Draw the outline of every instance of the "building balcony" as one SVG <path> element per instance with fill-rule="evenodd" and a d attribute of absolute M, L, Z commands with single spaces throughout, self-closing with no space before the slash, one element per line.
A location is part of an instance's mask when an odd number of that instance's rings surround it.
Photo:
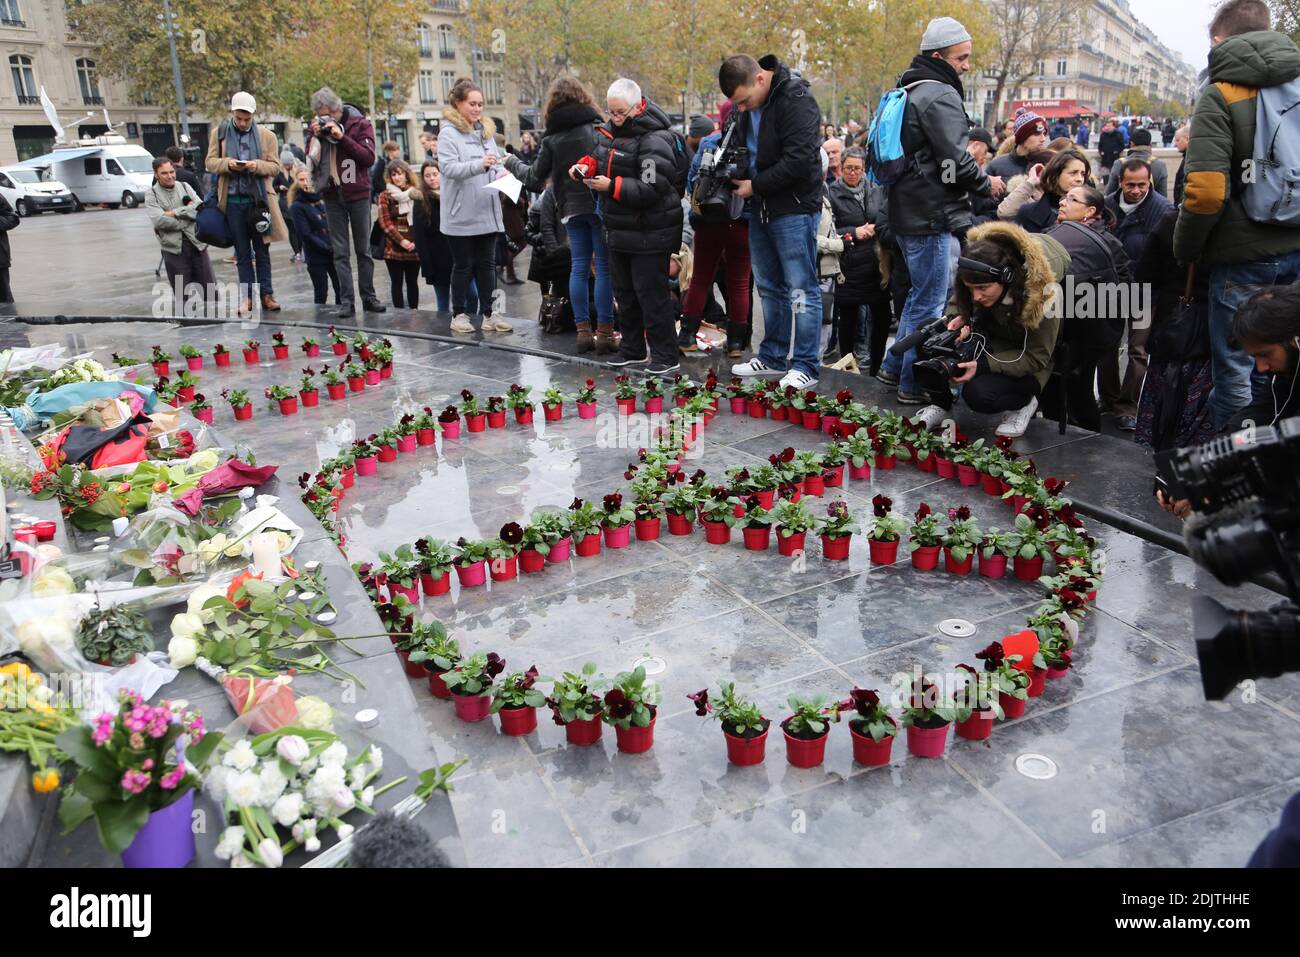
<path fill-rule="evenodd" d="M 27 95 L 19 94 L 17 98 L 19 105 L 40 105 L 40 99 L 38 95 Z"/>
<path fill-rule="evenodd" d="M 96 96 L 89 96 L 83 95 L 82 99 L 84 104 L 90 106 L 101 106 L 104 104 L 104 100 L 102 96 L 94 95 Z"/>

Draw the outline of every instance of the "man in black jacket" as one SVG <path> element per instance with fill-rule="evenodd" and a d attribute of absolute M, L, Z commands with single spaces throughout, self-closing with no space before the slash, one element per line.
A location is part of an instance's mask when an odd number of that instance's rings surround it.
<path fill-rule="evenodd" d="M 806 80 L 770 54 L 759 60 L 739 53 L 724 60 L 718 73 L 721 91 L 741 113 L 736 132 L 744 136 L 749 162 L 748 178 L 734 180 L 736 196 L 753 199 L 749 235 L 752 268 L 763 307 L 764 337 L 757 356 L 732 368 L 733 375 L 781 377 L 781 385 L 806 390 L 818 382 L 822 306 L 817 267 L 817 234 L 824 186 L 820 154 L 820 110 Z M 790 358 L 790 327 L 793 314 L 795 350 Z"/>
<path fill-rule="evenodd" d="M 12 304 L 14 300 L 10 285 L 10 273 L 11 257 L 8 232 L 19 225 L 21 220 L 5 198 L 0 195 L 0 304 Z"/>
<path fill-rule="evenodd" d="M 921 51 L 897 84 L 908 91 L 901 136 L 904 151 L 914 161 L 888 191 L 888 221 L 906 260 L 912 284 L 899 324 L 898 337 L 903 338 L 925 323 L 943 315 L 949 294 L 950 279 L 959 252 L 956 234 L 969 228 L 973 217 L 968 196 L 1000 195 L 1004 188 L 1002 178 L 987 176 L 967 150 L 969 122 L 964 107 L 964 92 L 960 76 L 970 70 L 972 40 L 963 25 L 949 16 L 931 20 L 922 38 Z M 902 358 L 888 354 L 876 378 L 898 389 L 897 400 L 904 404 L 929 404 L 929 397 L 917 387 L 911 370 L 916 350 L 909 350 Z"/>
<path fill-rule="evenodd" d="M 1123 134 L 1112 121 L 1107 121 L 1103 127 L 1098 139 L 1098 149 L 1100 160 L 1099 176 L 1106 176 L 1120 156 L 1125 146 L 1125 142 Z"/>

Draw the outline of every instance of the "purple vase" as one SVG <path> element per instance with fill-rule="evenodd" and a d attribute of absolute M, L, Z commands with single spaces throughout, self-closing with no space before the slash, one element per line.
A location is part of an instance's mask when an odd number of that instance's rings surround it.
<path fill-rule="evenodd" d="M 122 853 L 123 865 L 128 868 L 181 868 L 189 864 L 195 855 L 195 843 L 192 825 L 194 792 L 192 788 L 182 797 L 164 809 L 152 813 L 132 842 Z"/>

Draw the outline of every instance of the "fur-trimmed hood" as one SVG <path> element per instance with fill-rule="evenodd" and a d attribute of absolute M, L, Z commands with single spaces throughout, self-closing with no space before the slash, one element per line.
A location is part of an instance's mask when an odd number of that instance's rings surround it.
<path fill-rule="evenodd" d="M 456 108 L 449 106 L 443 110 L 443 120 L 460 132 L 467 135 L 471 132 L 470 124 Z M 491 140 L 497 131 L 493 118 L 485 114 L 480 119 L 482 137 L 485 142 Z"/>
<path fill-rule="evenodd" d="M 1064 247 L 1054 238 L 1041 234 L 1032 234 L 1012 223 L 993 221 L 973 227 L 967 234 L 968 245 L 981 240 L 991 241 L 1006 249 L 1024 263 L 1026 275 L 1023 314 L 1017 319 L 1025 328 L 1036 329 L 1041 323 L 1049 305 L 1053 300 L 1056 286 L 1064 277 L 1069 267 L 1070 259 Z"/>

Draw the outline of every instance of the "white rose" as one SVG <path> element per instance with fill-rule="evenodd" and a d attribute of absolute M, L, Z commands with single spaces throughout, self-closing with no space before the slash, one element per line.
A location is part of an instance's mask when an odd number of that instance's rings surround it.
<path fill-rule="evenodd" d="M 258 852 L 265 866 L 272 868 L 279 868 L 283 862 L 283 853 L 278 841 L 269 837 L 262 840 L 258 846 Z"/>
<path fill-rule="evenodd" d="M 193 637 L 173 637 L 168 644 L 169 663 L 171 667 L 178 670 L 188 667 L 194 663 L 198 654 L 198 644 Z"/>
<path fill-rule="evenodd" d="M 247 807 L 259 804 L 262 793 L 262 783 L 258 775 L 251 771 L 245 771 L 236 775 L 229 783 L 229 799 L 238 806 Z"/>
<path fill-rule="evenodd" d="M 224 831 L 214 852 L 217 859 L 230 860 L 241 851 L 244 843 L 244 828 L 240 826 L 230 826 Z"/>
<path fill-rule="evenodd" d="M 64 618 L 57 616 L 27 620 L 16 628 L 16 635 L 21 649 L 27 657 L 38 660 L 47 649 L 70 649 L 74 640 L 70 624 Z"/>
<path fill-rule="evenodd" d="M 332 730 L 332 710 L 328 704 L 320 698 L 315 696 L 305 696 L 296 702 L 298 714 L 298 726 L 310 730 Z"/>
<path fill-rule="evenodd" d="M 300 817 L 303 805 L 303 796 L 297 792 L 282 795 L 274 804 L 271 810 L 272 816 L 279 825 L 286 827 L 293 827 Z M 302 840 L 297 833 L 299 829 L 295 828 L 295 839 Z"/>
<path fill-rule="evenodd" d="M 280 738 L 277 742 L 276 750 L 279 757 L 295 767 L 301 765 L 309 756 L 309 745 L 301 736 L 289 735 Z"/>
<path fill-rule="evenodd" d="M 237 742 L 223 758 L 223 764 L 238 771 L 248 771 L 256 765 L 257 759 L 251 744 L 246 738 Z"/>
<path fill-rule="evenodd" d="M 174 616 L 170 625 L 172 636 L 193 638 L 204 633 L 205 629 L 205 623 L 199 614 L 181 613 Z"/>
<path fill-rule="evenodd" d="M 226 593 L 224 589 L 205 583 L 196 588 L 190 595 L 187 601 L 187 613 L 194 615 L 199 615 L 205 621 L 209 621 L 215 612 L 209 611 L 203 611 L 203 605 L 209 600 L 215 597 L 224 597 Z"/>

